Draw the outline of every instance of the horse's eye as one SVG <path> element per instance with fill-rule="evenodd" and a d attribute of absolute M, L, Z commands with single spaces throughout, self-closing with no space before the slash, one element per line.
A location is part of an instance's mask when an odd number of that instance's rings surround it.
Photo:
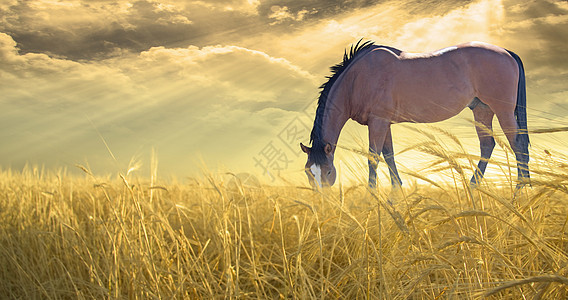
<path fill-rule="evenodd" d="M 328 177 L 330 174 L 331 174 L 331 170 L 327 172 Z"/>

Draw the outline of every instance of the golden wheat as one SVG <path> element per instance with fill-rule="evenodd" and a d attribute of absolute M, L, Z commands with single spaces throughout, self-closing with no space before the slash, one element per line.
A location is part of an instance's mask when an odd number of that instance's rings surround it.
<path fill-rule="evenodd" d="M 400 191 L 395 205 L 391 205 L 392 194 L 370 192 L 362 185 L 316 192 L 296 186 L 276 187 L 244 184 L 239 180 L 223 180 L 211 174 L 187 184 L 157 182 L 154 174 L 147 182 L 130 174 L 104 178 L 94 176 L 86 167 L 78 166 L 86 173 L 84 177 L 26 167 L 22 172 L 7 170 L 0 171 L 0 299 L 120 298 L 139 299 L 283 298 L 306 299 L 467 299 L 487 297 L 512 299 L 527 298 L 565 299 L 568 295 L 568 210 L 567 175 L 564 158 L 532 164 L 534 179 L 531 186 L 515 196 L 511 188 L 487 182 L 471 192 L 464 174 L 471 170 L 470 159 L 439 146 L 423 144 L 422 149 L 440 159 L 431 167 L 448 170 L 455 175 L 453 184 L 430 181 L 432 186 L 412 184 Z"/>

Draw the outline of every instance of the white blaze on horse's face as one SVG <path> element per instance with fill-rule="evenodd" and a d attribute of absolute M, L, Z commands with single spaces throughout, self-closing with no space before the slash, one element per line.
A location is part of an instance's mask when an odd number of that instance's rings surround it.
<path fill-rule="evenodd" d="M 321 170 L 321 166 L 318 165 L 314 163 L 310 168 L 311 171 L 314 177 L 315 182 L 317 186 L 321 188 L 322 186 Z"/>
<path fill-rule="evenodd" d="M 312 156 L 311 148 L 304 145 L 300 143 L 301 148 L 304 153 L 308 154 L 308 160 L 305 166 L 305 172 L 311 185 L 315 188 L 320 188 L 330 186 L 334 184 L 336 177 L 336 172 L 335 168 L 333 164 L 333 150 L 331 145 L 327 144 L 324 149 L 325 153 L 325 159 L 321 159 L 320 158 L 321 162 L 317 164 Z"/>
<path fill-rule="evenodd" d="M 334 184 L 336 177 L 336 171 L 333 164 L 325 164 L 319 165 L 315 163 L 309 164 L 308 163 L 309 167 L 306 167 L 306 172 L 311 185 L 315 188 L 320 188 L 332 186 Z"/>

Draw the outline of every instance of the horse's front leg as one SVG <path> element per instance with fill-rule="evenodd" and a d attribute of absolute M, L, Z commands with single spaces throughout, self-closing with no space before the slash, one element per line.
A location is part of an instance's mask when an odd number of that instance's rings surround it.
<path fill-rule="evenodd" d="M 374 190 L 376 187 L 377 172 L 376 174 L 379 158 L 380 152 L 378 149 L 382 150 L 384 145 L 387 134 L 390 130 L 390 122 L 384 119 L 376 117 L 374 117 L 369 120 L 368 124 L 369 134 L 369 156 L 368 160 L 369 170 L 369 187 Z"/>
<path fill-rule="evenodd" d="M 391 180 L 391 184 L 393 188 L 397 188 L 401 186 L 402 182 L 398 173 L 396 165 L 394 158 L 394 151 L 393 146 L 392 135 L 390 126 L 389 125 L 383 146 L 382 151 L 383 156 L 389 169 L 389 172 Z"/>
<path fill-rule="evenodd" d="M 376 187 L 377 171 L 379 154 L 375 152 L 376 151 L 371 148 L 373 147 L 369 147 L 369 156 L 368 160 L 369 172 L 369 178 L 368 180 L 369 188 L 375 191 Z"/>

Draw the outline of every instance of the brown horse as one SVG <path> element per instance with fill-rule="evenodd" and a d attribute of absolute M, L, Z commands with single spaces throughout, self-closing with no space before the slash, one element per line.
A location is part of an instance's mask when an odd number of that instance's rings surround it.
<path fill-rule="evenodd" d="M 459 113 L 468 106 L 473 112 L 481 150 L 481 158 L 471 181 L 472 186 L 477 185 L 483 175 L 496 142 L 490 133 L 495 114 L 516 156 L 518 169 L 519 188 L 529 181 L 528 152 L 529 141 L 526 117 L 526 97 L 524 68 L 520 58 L 515 53 L 493 45 L 479 42 L 472 42 L 446 48 L 434 52 L 418 54 L 404 52 L 391 47 L 375 45 L 371 42 L 359 42 L 345 53 L 343 61 L 331 68 L 333 73 L 322 86 L 311 136 L 312 148 L 299 144 L 307 155 L 306 172 L 312 186 L 334 185 L 336 174 L 333 159 L 340 131 L 348 119 L 352 119 L 363 125 L 367 125 L 369 130 L 369 187 L 375 188 L 378 156 L 382 153 L 389 168 L 392 186 L 400 186 L 401 182 L 394 160 L 391 124 L 403 122 L 428 123 L 445 120 Z"/>

